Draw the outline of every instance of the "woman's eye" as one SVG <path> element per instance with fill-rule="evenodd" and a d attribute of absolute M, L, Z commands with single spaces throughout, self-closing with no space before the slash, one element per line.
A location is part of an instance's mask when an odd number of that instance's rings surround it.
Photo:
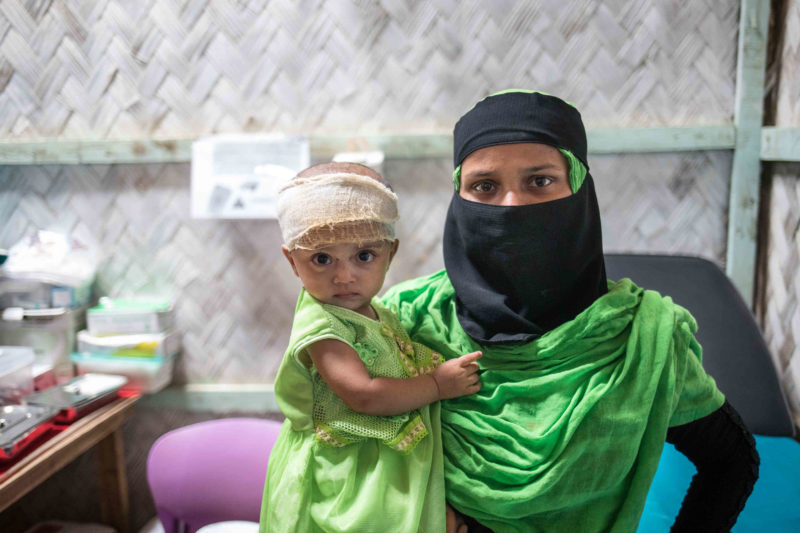
<path fill-rule="evenodd" d="M 359 262 L 369 262 L 375 259 L 375 255 L 373 252 L 369 251 L 361 251 L 357 253 L 357 258 Z"/>
<path fill-rule="evenodd" d="M 318 253 L 320 254 L 315 254 L 312 258 L 312 262 L 318 265 L 328 265 L 333 261 L 329 255 L 322 253 Z"/>
<path fill-rule="evenodd" d="M 492 192 L 495 187 L 493 183 L 486 181 L 480 181 L 472 186 L 472 189 L 478 192 L 485 193 Z"/>
<path fill-rule="evenodd" d="M 532 179 L 532 183 L 537 187 L 545 187 L 549 185 L 554 181 L 553 178 L 542 176 L 537 176 Z"/>

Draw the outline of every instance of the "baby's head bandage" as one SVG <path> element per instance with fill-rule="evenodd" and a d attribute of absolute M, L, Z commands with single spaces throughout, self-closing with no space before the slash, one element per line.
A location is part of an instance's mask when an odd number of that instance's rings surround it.
<path fill-rule="evenodd" d="M 362 243 L 385 240 L 394 240 L 394 222 L 398 219 L 397 196 L 384 184 L 368 176 L 345 172 L 321 174 L 307 177 L 296 177 L 279 191 L 277 205 L 277 214 L 284 244 L 290 251 L 297 248 L 316 249 L 333 244 L 348 242 Z"/>

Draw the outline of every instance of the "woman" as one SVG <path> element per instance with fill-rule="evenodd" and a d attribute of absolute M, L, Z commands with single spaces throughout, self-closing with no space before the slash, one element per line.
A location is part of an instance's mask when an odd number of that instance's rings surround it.
<path fill-rule="evenodd" d="M 481 349 L 482 390 L 477 394 L 443 402 L 442 420 L 448 502 L 466 518 L 470 531 L 635 532 L 665 440 L 673 443 L 699 467 L 672 530 L 677 531 L 727 531 L 732 527 L 757 477 L 758 458 L 751 435 L 701 365 L 701 349 L 693 335 L 697 327 L 689 312 L 656 293 L 638 288 L 629 280 L 606 282 L 599 214 L 592 177 L 588 172 L 585 131 L 577 109 L 557 98 L 537 92 L 507 91 L 483 99 L 457 122 L 454 132 L 455 192 L 446 218 L 443 246 L 446 270 L 396 286 L 383 298 L 402 320 L 412 338 L 450 357 Z"/>

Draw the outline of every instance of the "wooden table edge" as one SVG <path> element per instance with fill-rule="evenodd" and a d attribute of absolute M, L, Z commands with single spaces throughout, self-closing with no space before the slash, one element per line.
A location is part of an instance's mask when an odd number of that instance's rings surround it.
<path fill-rule="evenodd" d="M 127 418 L 132 407 L 139 398 L 135 397 L 122 397 L 75 422 L 68 429 L 53 437 L 12 467 L 0 477 L 0 513 L 55 473 L 119 428 Z"/>

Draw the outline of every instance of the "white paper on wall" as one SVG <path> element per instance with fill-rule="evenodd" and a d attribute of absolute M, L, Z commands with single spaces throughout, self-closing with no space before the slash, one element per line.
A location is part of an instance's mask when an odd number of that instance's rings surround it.
<path fill-rule="evenodd" d="M 301 170 L 309 166 L 310 156 L 308 138 L 279 134 L 229 134 L 202 138 L 192 144 L 191 185 L 192 218 L 218 218 L 231 219 L 254 218 L 276 218 L 275 205 L 279 188 Z"/>

